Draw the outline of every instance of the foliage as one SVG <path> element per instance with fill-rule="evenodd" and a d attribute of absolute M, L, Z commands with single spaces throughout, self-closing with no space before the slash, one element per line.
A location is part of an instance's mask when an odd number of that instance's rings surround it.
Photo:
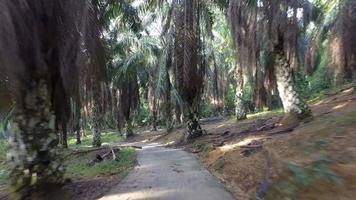
<path fill-rule="evenodd" d="M 8 174 L 10 169 L 8 164 L 6 160 L 6 155 L 8 151 L 9 147 L 9 142 L 5 140 L 0 140 L 0 185 L 8 185 L 9 183 L 9 174 Z"/>
<path fill-rule="evenodd" d="M 134 116 L 134 120 L 138 126 L 142 127 L 143 126 L 147 126 L 152 123 L 152 118 L 149 107 L 148 106 L 148 102 L 144 100 L 141 100 L 140 103 L 140 108 L 138 113 Z"/>
<path fill-rule="evenodd" d="M 93 136 L 93 135 L 90 130 L 86 130 L 87 133 L 90 133 L 85 137 L 81 138 L 81 142 L 83 142 L 79 145 L 76 144 L 76 138 L 73 136 L 69 137 L 68 144 L 70 149 L 71 148 L 89 148 L 92 146 Z M 101 140 L 104 145 L 106 144 L 115 143 L 121 142 L 124 138 L 117 132 L 115 131 L 103 131 L 101 135 Z"/>

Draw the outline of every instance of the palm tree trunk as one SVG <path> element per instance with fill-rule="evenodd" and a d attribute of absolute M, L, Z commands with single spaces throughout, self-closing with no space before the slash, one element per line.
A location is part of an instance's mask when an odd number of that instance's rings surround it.
<path fill-rule="evenodd" d="M 13 140 L 12 148 L 8 155 L 12 166 L 11 176 L 12 180 L 11 187 L 14 199 L 24 199 L 31 198 L 29 195 L 36 189 L 42 189 L 59 183 L 63 183 L 63 167 L 56 153 L 55 148 L 57 144 L 57 137 L 54 128 L 55 122 L 48 89 L 48 83 L 44 80 L 33 81 L 31 85 L 24 89 L 22 94 L 24 101 L 17 104 L 17 110 L 15 116 L 15 124 L 16 130 L 13 135 L 12 142 Z"/>
<path fill-rule="evenodd" d="M 236 112 L 236 116 L 237 120 L 241 120 L 246 119 L 246 111 L 244 106 L 243 97 L 244 82 L 242 65 L 238 65 L 236 69 L 236 77 L 237 81 L 236 92 Z"/>
<path fill-rule="evenodd" d="M 131 119 L 127 119 L 126 121 L 127 125 L 126 130 L 126 137 L 129 138 L 134 136 L 133 130 L 132 123 Z"/>
<path fill-rule="evenodd" d="M 68 148 L 67 137 L 67 123 L 63 121 L 61 122 L 62 124 L 62 135 L 61 144 L 63 148 Z"/>
<path fill-rule="evenodd" d="M 152 129 L 150 130 L 154 131 L 157 131 L 157 103 L 156 96 L 154 96 L 153 99 L 152 114 Z"/>
<path fill-rule="evenodd" d="M 78 104 L 75 104 L 75 129 L 76 139 L 76 143 L 77 145 L 81 144 L 81 140 L 80 127 L 81 111 L 81 110 Z"/>
<path fill-rule="evenodd" d="M 172 129 L 172 119 L 171 106 L 172 108 L 171 101 L 171 90 L 172 88 L 169 75 L 168 70 L 166 72 L 166 90 L 164 98 L 165 106 L 166 129 L 169 131 Z"/>
<path fill-rule="evenodd" d="M 203 135 L 203 131 L 199 123 L 199 119 L 197 113 L 193 111 L 190 110 L 189 112 L 188 119 L 188 131 L 187 140 L 194 139 L 199 137 Z"/>
<path fill-rule="evenodd" d="M 213 91 L 214 101 L 215 111 L 216 113 L 220 113 L 221 112 L 222 104 L 220 97 L 219 88 L 219 75 L 218 68 L 215 55 L 213 51 L 212 53 L 213 65 L 214 68 L 213 73 Z"/>
<path fill-rule="evenodd" d="M 182 121 L 181 116 L 182 118 L 181 106 L 177 103 L 176 102 L 175 109 L 175 121 L 176 125 L 178 125 L 182 123 Z"/>
<path fill-rule="evenodd" d="M 98 88 L 94 88 L 94 93 L 95 93 L 94 97 L 93 114 L 93 146 L 98 147 L 102 146 L 101 145 L 101 132 L 100 128 L 101 122 L 101 115 L 99 107 L 100 105 L 100 93 L 98 90 Z"/>
<path fill-rule="evenodd" d="M 286 113 L 295 115 L 299 118 L 303 118 L 307 117 L 311 115 L 311 111 L 307 104 L 300 98 L 295 88 L 294 82 L 291 70 L 289 64 L 284 55 L 278 54 L 276 56 L 275 74 L 276 76 L 277 85 L 279 93 L 284 109 Z"/>

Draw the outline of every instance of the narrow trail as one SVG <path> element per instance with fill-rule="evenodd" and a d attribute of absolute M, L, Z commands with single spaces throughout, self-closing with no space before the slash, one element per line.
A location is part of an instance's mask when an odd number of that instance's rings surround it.
<path fill-rule="evenodd" d="M 228 192 L 222 186 L 207 170 L 200 166 L 197 160 L 191 154 L 179 149 L 169 149 L 161 147 L 156 144 L 145 144 L 142 150 L 138 150 L 138 165 L 120 184 L 116 186 L 105 196 L 99 200 L 234 200 L 233 196 Z"/>

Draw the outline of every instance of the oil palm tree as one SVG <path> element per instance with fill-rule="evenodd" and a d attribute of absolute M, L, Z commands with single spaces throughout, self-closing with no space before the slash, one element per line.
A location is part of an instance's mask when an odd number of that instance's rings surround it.
<path fill-rule="evenodd" d="M 16 103 L 14 122 L 16 129 L 12 136 L 12 146 L 9 156 L 12 166 L 11 176 L 12 180 L 12 189 L 15 199 L 34 198 L 34 191 L 46 191 L 45 189 L 63 182 L 63 176 L 64 168 L 55 150 L 57 139 L 54 127 L 56 118 L 66 115 L 65 109 L 61 109 L 69 103 L 69 98 L 76 95 L 78 90 L 78 75 L 81 70 L 77 62 L 82 55 L 83 50 L 88 50 L 90 56 L 94 55 L 99 49 L 93 46 L 100 38 L 94 32 L 99 29 L 93 13 L 94 2 L 89 2 L 82 0 L 59 1 L 47 0 L 31 1 L 26 0 L 22 1 L 0 1 L 0 8 L 1 23 L 0 28 L 0 70 L 5 73 L 5 77 L 10 86 L 9 92 Z"/>
<path fill-rule="evenodd" d="M 263 48 L 272 56 L 273 64 L 266 67 L 266 82 L 273 83 L 269 86 L 277 85 L 279 93 L 285 112 L 289 114 L 288 116 L 294 116 L 298 119 L 304 118 L 310 115 L 311 111 L 307 105 L 300 97 L 297 92 L 293 78 L 293 70 L 298 64 L 298 40 L 299 34 L 306 26 L 309 20 L 311 4 L 307 1 L 283 1 L 279 0 L 273 1 L 269 0 L 255 1 L 247 1 L 230 0 L 230 20 L 235 41 L 237 46 L 239 62 L 245 67 L 258 67 L 257 61 L 260 57 Z"/>
<path fill-rule="evenodd" d="M 203 133 L 202 129 L 199 123 L 198 114 L 198 108 L 203 87 L 203 81 L 205 72 L 204 67 L 199 62 L 201 58 L 199 57 L 200 49 L 199 43 L 200 41 L 200 37 L 199 33 L 200 27 L 199 21 L 200 17 L 198 7 L 199 9 L 199 1 L 195 0 L 184 0 L 180 1 L 176 1 L 174 7 L 174 13 L 175 47 L 176 71 L 177 88 L 180 95 L 184 101 L 186 106 L 186 116 L 188 120 L 188 131 L 187 138 L 192 139 L 201 136 Z"/>

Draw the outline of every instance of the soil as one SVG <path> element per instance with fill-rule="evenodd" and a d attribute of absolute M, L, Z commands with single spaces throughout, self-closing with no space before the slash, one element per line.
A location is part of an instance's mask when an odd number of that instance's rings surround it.
<path fill-rule="evenodd" d="M 171 147 L 180 147 L 189 152 L 197 154 L 205 167 L 222 182 L 234 195 L 238 199 L 249 199 L 257 197 L 274 200 L 283 199 L 296 199 L 314 200 L 354 199 L 356 194 L 356 89 L 349 87 L 312 105 L 313 116 L 296 125 L 291 126 L 280 131 L 278 127 L 283 116 L 279 115 L 256 119 L 249 119 L 239 122 L 233 119 L 210 121 L 202 125 L 206 132 L 204 136 L 189 142 L 184 141 L 185 128 L 168 134 L 163 131 L 153 133 L 148 131 L 137 138 L 164 143 Z"/>

